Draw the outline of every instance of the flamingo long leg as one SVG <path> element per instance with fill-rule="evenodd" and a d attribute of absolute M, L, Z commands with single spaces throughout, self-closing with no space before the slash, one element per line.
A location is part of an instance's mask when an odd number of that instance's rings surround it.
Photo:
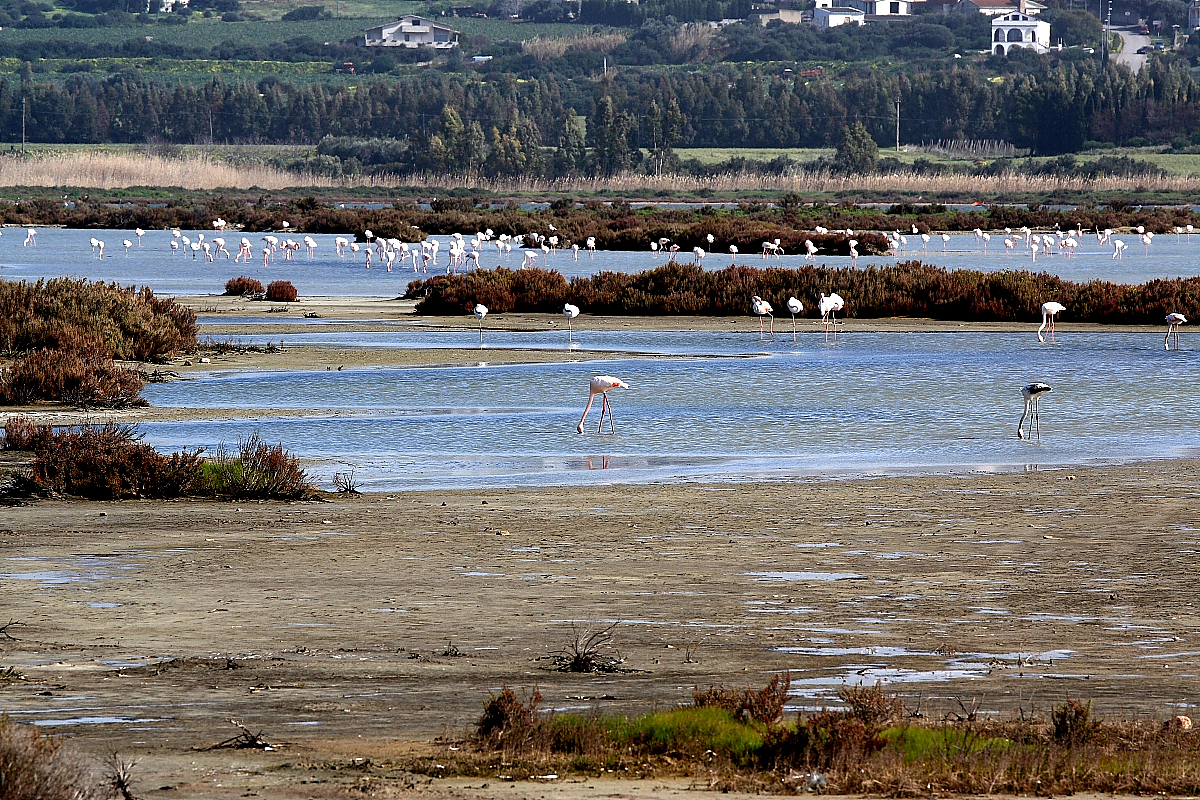
<path fill-rule="evenodd" d="M 597 434 L 601 434 L 606 410 L 610 411 L 608 398 L 605 392 L 602 396 L 602 404 L 601 415 L 597 432 Z"/>
<path fill-rule="evenodd" d="M 609 402 L 608 407 L 608 412 L 610 427 L 611 434 L 615 436 L 615 426 L 613 418 L 612 408 L 612 404 L 613 403 Z M 607 401 L 607 394 L 606 399 Z"/>
<path fill-rule="evenodd" d="M 770 334 L 773 338 L 774 335 L 773 330 L 773 324 L 774 318 L 772 314 L 769 314 L 770 320 Z"/>
<path fill-rule="evenodd" d="M 573 330 L 571 320 L 572 319 L 568 318 L 569 334 L 569 342 L 573 341 Z"/>
<path fill-rule="evenodd" d="M 584 411 L 577 429 L 578 434 L 584 434 L 584 427 L 588 414 L 593 403 L 595 394 L 594 393 L 589 395 L 589 399 Z"/>
<path fill-rule="evenodd" d="M 793 323 L 793 341 L 796 342 L 796 338 L 797 334 L 796 325 L 795 315 L 793 313 L 792 317 Z"/>

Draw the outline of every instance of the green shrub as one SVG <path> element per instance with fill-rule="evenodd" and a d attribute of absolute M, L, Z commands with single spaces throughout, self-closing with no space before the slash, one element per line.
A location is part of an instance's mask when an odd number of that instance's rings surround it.
<path fill-rule="evenodd" d="M 240 442 L 238 455 L 234 456 L 223 446 L 219 447 L 214 458 L 205 463 L 203 470 L 204 485 L 207 492 L 216 496 L 238 499 L 297 499 L 310 493 L 313 489 L 304 470 L 300 466 L 298 460 L 284 449 L 283 445 L 267 445 L 256 432 Z"/>

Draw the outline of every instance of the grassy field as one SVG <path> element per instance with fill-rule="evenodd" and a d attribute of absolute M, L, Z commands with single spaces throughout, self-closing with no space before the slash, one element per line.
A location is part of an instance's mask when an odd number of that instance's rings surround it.
<path fill-rule="evenodd" d="M 834 149 L 807 148 L 680 148 L 675 151 L 681 159 L 695 159 L 704 164 L 715 164 L 738 158 L 766 162 L 784 155 L 798 162 L 812 161 L 822 157 L 832 157 Z M 1075 156 L 1081 162 L 1090 162 L 1105 156 L 1126 156 L 1151 163 L 1173 175 L 1182 176 L 1200 174 L 1200 154 L 1174 153 L 1161 153 L 1158 148 L 1117 148 L 1110 151 L 1085 153 Z M 892 148 L 881 147 L 878 154 L 880 158 L 895 158 L 905 164 L 911 164 L 919 158 L 938 163 L 963 163 L 963 159 L 955 159 L 939 154 L 924 152 L 911 147 L 902 146 L 902 150 L 898 153 Z M 1039 164 L 1048 161 L 1049 157 L 1035 157 L 1027 159 Z"/>
<path fill-rule="evenodd" d="M 250 22 L 222 22 L 219 18 L 205 19 L 195 14 L 186 25 L 152 25 L 83 29 L 46 28 L 40 29 L 24 29 L 6 28 L 0 31 L 0 44 L 18 44 L 30 41 L 61 41 L 94 44 L 143 39 L 149 35 L 159 42 L 188 47 L 207 48 L 219 43 L 228 42 L 239 45 L 282 43 L 300 37 L 307 37 L 316 41 L 334 43 L 360 38 L 364 28 L 392 21 L 400 15 L 387 14 L 373 17 L 344 17 L 327 20 L 295 22 L 270 21 Z M 481 34 L 495 41 L 519 41 L 536 36 L 572 35 L 580 32 L 579 26 L 564 24 L 544 24 L 485 19 L 456 18 L 449 22 L 467 38 Z"/>

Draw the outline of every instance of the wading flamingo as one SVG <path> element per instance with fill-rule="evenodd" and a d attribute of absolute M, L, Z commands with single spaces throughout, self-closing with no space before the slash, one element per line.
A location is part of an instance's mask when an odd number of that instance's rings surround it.
<path fill-rule="evenodd" d="M 1174 349 L 1178 351 L 1178 334 L 1179 326 L 1187 322 L 1185 315 L 1176 312 L 1166 315 L 1166 321 L 1168 325 L 1167 331 L 1167 335 L 1164 341 L 1164 349 L 1170 349 L 1170 342 L 1174 334 Z"/>
<path fill-rule="evenodd" d="M 607 396 L 608 392 L 617 388 L 630 389 L 629 385 L 617 377 L 605 375 L 592 377 L 590 384 L 590 393 L 588 402 L 584 410 L 583 415 L 577 428 L 578 434 L 583 434 L 585 422 L 596 395 L 601 394 L 603 399 L 600 424 L 597 430 L 598 435 L 602 430 L 605 411 L 608 413 L 611 431 L 615 436 L 615 428 L 612 417 L 611 405 Z"/>
<path fill-rule="evenodd" d="M 1043 331 L 1049 326 L 1050 337 L 1050 341 L 1053 342 L 1055 333 L 1055 319 L 1057 315 L 1065 310 L 1065 306 L 1057 302 L 1050 301 L 1041 305 L 1042 317 L 1042 323 L 1037 332 L 1038 338 L 1040 342 L 1044 342 Z"/>
<path fill-rule="evenodd" d="M 581 310 L 576 306 L 568 303 L 564 305 L 562 312 L 568 323 L 569 333 L 569 341 L 573 341 L 573 333 L 572 320 L 578 316 Z"/>
<path fill-rule="evenodd" d="M 134 242 L 128 239 L 124 239 L 122 243 L 125 249 L 126 256 L 128 257 L 129 250 L 134 246 Z"/>
<path fill-rule="evenodd" d="M 787 301 L 787 307 L 792 317 L 793 323 L 793 341 L 796 342 L 796 315 L 802 313 L 803 307 L 801 301 L 794 297 L 790 297 Z"/>
<path fill-rule="evenodd" d="M 759 317 L 760 323 L 760 341 L 764 338 L 765 334 L 763 326 L 763 317 L 770 317 L 771 321 L 771 328 L 770 333 L 773 338 L 773 309 L 771 305 L 758 296 L 753 296 L 751 299 L 753 313 Z"/>
<path fill-rule="evenodd" d="M 488 312 L 488 308 L 481 303 L 477 303 L 472 312 L 479 322 L 480 347 L 482 348 L 483 344 L 483 332 L 482 323 L 484 318 Z"/>
<path fill-rule="evenodd" d="M 822 292 L 819 297 L 818 309 L 821 313 L 823 322 L 826 330 L 826 342 L 829 338 L 830 328 L 836 325 L 836 312 L 840 310 L 844 309 L 844 300 L 839 294 L 835 293 L 827 296 Z M 834 328 L 834 336 L 836 341 L 836 328 Z"/>
<path fill-rule="evenodd" d="M 36 242 L 37 230 L 30 228 L 27 231 L 27 236 L 24 242 L 24 246 L 36 246 Z"/>
<path fill-rule="evenodd" d="M 1036 382 L 1020 389 L 1024 399 L 1024 411 L 1018 425 L 1018 439 L 1032 438 L 1036 425 L 1037 438 L 1040 443 L 1040 428 L 1039 397 L 1052 392 L 1052 387 L 1046 383 Z M 1022 432 L 1022 427 L 1027 416 L 1030 418 L 1028 435 Z"/>
<path fill-rule="evenodd" d="M 140 250 L 142 243 L 142 238 L 145 234 L 144 230 L 138 227 L 135 231 L 135 235 L 138 241 L 138 246 Z"/>

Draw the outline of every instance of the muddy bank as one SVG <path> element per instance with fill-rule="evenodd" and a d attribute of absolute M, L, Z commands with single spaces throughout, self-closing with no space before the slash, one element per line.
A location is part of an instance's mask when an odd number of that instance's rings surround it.
<path fill-rule="evenodd" d="M 551 708 L 624 713 L 687 701 L 695 684 L 761 685 L 775 670 L 792 669 L 795 707 L 820 706 L 843 681 L 884 682 L 932 718 L 967 706 L 1002 714 L 1045 710 L 1067 696 L 1091 700 L 1104 716 L 1164 718 L 1200 700 L 1200 620 L 1195 605 L 1199 463 L 1185 462 L 1139 467 L 843 482 L 406 493 L 295 503 L 136 502 L 117 504 L 54 502 L 0 510 L 1 585 L 16 641 L 0 639 L 0 663 L 24 677 L 0 684 L 0 707 L 19 721 L 37 721 L 95 753 L 122 751 L 144 759 L 146 797 L 321 796 L 350 789 L 367 775 L 390 792 L 412 781 L 378 766 L 416 748 L 439 753 L 436 736 L 458 736 L 471 725 L 490 689 L 539 686 Z M 577 625 L 594 626 L 618 620 L 616 644 L 630 672 L 598 676 L 563 675 L 546 667 Z M 235 734 L 230 717 L 286 745 L 278 752 L 196 752 Z M 345 766 L 367 757 L 379 768 L 366 773 Z M 318 794 L 300 783 L 326 781 Z M 459 785 L 434 790 L 465 796 Z"/>

